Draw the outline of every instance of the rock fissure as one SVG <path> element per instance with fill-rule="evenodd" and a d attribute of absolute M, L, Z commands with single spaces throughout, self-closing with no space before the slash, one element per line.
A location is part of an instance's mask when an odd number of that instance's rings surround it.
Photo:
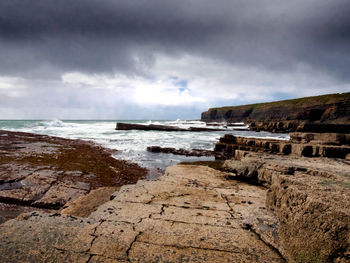
<path fill-rule="evenodd" d="M 89 253 L 95 241 L 98 236 L 97 234 L 96 236 L 96 232 L 98 228 L 99 227 L 107 220 L 101 219 L 98 225 L 94 227 L 93 233 L 89 235 L 91 235 L 93 237 L 90 243 L 90 247 L 89 248 L 86 252 L 87 253 Z"/>
<path fill-rule="evenodd" d="M 157 221 L 163 221 L 168 222 L 172 224 L 180 223 L 181 224 L 197 226 L 204 226 L 202 225 L 208 226 L 224 228 L 234 229 L 238 229 L 239 228 L 235 226 L 223 225 L 219 225 L 207 223 L 203 223 L 189 222 L 176 220 L 166 219 L 161 218 L 161 219 L 156 218 L 152 218 L 152 220 Z"/>
<path fill-rule="evenodd" d="M 228 211 L 232 219 L 233 217 L 234 219 L 234 211 L 230 204 L 230 203 L 227 196 L 223 194 L 221 194 L 221 196 L 226 202 L 226 203 L 230 210 Z"/>
<path fill-rule="evenodd" d="M 144 204 L 151 204 L 152 202 L 156 197 L 155 195 L 150 195 L 152 196 L 150 200 Z M 147 191 L 147 193 L 148 193 L 148 192 Z"/>
<path fill-rule="evenodd" d="M 215 251 L 219 252 L 234 253 L 242 253 L 242 251 L 237 251 L 221 249 L 205 248 L 198 246 L 187 246 L 173 245 L 161 244 L 143 241 L 138 241 L 136 242 L 148 244 L 155 245 L 163 247 L 170 247 L 180 249 L 191 249 L 202 250 Z"/>
<path fill-rule="evenodd" d="M 89 255 L 88 253 L 84 252 L 79 252 L 71 250 L 58 247 L 53 246 L 52 248 L 58 251 L 63 252 L 73 253 L 78 254 L 85 255 Z M 94 255 L 90 255 L 91 257 Z"/>
<path fill-rule="evenodd" d="M 168 206 L 163 204 L 161 208 L 160 216 L 161 215 L 162 216 L 164 214 L 166 206 L 167 208 Z"/>
<path fill-rule="evenodd" d="M 128 248 L 125 253 L 126 253 L 127 261 L 130 262 L 131 262 L 130 257 L 130 251 L 132 248 L 132 247 L 135 243 L 136 242 L 137 242 L 138 237 L 142 235 L 142 231 L 140 231 L 135 237 L 134 239 L 130 244 Z"/>
<path fill-rule="evenodd" d="M 90 262 L 92 259 L 94 255 L 92 254 L 90 254 L 88 260 L 87 259 L 86 263 L 90 263 Z"/>
<path fill-rule="evenodd" d="M 50 184 L 46 190 L 45 190 L 37 196 L 35 197 L 34 198 L 31 204 L 32 207 L 33 205 L 33 203 L 39 200 L 43 197 L 45 196 L 45 195 L 50 189 L 57 181 L 57 179 L 50 183 Z M 49 208 L 58 209 L 59 207 L 59 205 L 53 204 L 38 204 L 35 206 L 45 208 Z"/>
<path fill-rule="evenodd" d="M 252 227 L 252 225 L 247 224 L 242 228 L 252 233 L 256 236 L 256 238 L 263 242 L 265 244 L 278 254 L 283 260 L 283 262 L 287 262 L 286 258 L 283 255 L 279 250 L 279 249 L 275 247 L 275 246 L 268 242 L 263 238 L 262 237 L 259 233 L 255 231 L 254 227 Z"/>

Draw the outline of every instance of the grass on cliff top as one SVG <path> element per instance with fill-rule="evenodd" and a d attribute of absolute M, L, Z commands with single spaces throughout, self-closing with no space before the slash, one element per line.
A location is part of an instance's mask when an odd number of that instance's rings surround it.
<path fill-rule="evenodd" d="M 350 92 L 346 93 L 342 93 L 323 95 L 310 97 L 306 97 L 294 99 L 277 101 L 271 102 L 251 104 L 235 106 L 230 106 L 211 108 L 208 111 L 218 110 L 221 111 L 233 110 L 249 108 L 259 108 L 261 109 L 271 107 L 278 107 L 283 106 L 283 107 L 306 106 L 310 106 L 322 104 L 329 104 L 333 103 L 338 102 L 345 99 L 350 99 Z"/>

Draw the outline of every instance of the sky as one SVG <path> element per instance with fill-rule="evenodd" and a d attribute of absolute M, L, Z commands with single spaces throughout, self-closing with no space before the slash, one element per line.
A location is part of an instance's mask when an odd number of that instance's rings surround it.
<path fill-rule="evenodd" d="M 0 119 L 199 119 L 201 112 L 213 107 L 244 104 L 350 91 L 350 0 L 321 1 L 317 0 L 295 0 L 291 1 L 273 0 L 179 0 L 173 1 L 159 0 L 0 0 Z"/>

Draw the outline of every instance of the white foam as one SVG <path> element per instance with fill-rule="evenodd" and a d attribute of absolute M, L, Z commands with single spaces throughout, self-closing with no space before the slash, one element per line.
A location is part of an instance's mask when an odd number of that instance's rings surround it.
<path fill-rule="evenodd" d="M 58 119 L 54 119 L 54 120 L 47 122 L 42 122 L 42 125 L 45 127 L 62 127 L 66 124 L 62 123 L 64 122 Z"/>

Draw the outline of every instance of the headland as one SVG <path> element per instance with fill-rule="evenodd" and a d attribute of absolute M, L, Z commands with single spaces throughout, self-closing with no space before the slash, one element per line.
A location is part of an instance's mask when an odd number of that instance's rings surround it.
<path fill-rule="evenodd" d="M 342 132 L 350 133 L 350 118 L 349 114 L 350 110 L 350 92 L 346 93 L 332 94 L 288 100 L 237 106 L 232 106 L 217 108 L 212 108 L 207 111 L 202 113 L 201 120 L 208 122 L 221 122 L 225 121 L 230 123 L 243 122 L 250 125 L 250 129 L 258 131 L 287 132 L 301 131 L 299 132 Z"/>

